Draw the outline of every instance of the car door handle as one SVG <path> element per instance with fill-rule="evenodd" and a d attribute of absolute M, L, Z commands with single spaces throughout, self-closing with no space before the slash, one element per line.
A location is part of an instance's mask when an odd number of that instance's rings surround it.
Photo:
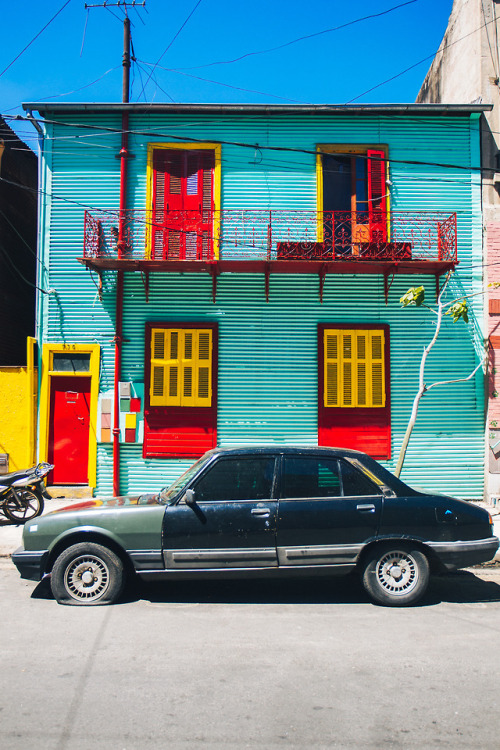
<path fill-rule="evenodd" d="M 270 509 L 268 508 L 254 508 L 251 510 L 251 514 L 254 515 L 258 516 L 267 517 L 270 515 Z"/>
<path fill-rule="evenodd" d="M 357 510 L 362 513 L 375 513 L 376 508 L 374 504 L 360 504 L 356 506 Z"/>

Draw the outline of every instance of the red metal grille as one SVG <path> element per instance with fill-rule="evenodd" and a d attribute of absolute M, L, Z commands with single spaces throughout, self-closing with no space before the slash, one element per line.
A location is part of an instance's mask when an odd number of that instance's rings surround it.
<path fill-rule="evenodd" d="M 229 209 L 216 212 L 201 206 L 199 211 L 171 211 L 158 225 L 149 211 L 126 211 L 126 249 L 122 257 L 138 260 L 190 261 L 237 260 L 366 261 L 424 261 L 457 262 L 457 216 L 444 212 L 379 212 L 375 226 L 368 212 L 287 210 Z M 85 212 L 84 237 L 84 259 L 117 258 L 118 211 Z"/>

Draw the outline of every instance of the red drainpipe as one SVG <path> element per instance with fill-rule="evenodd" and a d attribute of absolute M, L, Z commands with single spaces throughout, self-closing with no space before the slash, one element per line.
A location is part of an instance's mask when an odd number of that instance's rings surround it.
<path fill-rule="evenodd" d="M 114 400 L 113 456 L 113 494 L 117 497 L 120 493 L 120 435 L 119 420 L 120 414 L 119 391 L 119 384 L 121 377 L 121 353 L 123 330 L 123 270 L 117 270 L 116 299 L 115 344 Z M 120 207 L 118 240 L 117 247 L 118 259 L 122 259 L 127 246 L 127 217 L 126 213 L 127 201 L 127 171 L 129 154 L 128 149 L 128 139 L 129 119 L 127 111 L 122 113 L 122 137 L 120 155 L 121 164 L 120 169 Z"/>
<path fill-rule="evenodd" d="M 123 336 L 123 287 L 124 281 L 123 270 L 119 269 L 117 273 L 115 329 L 115 362 L 114 385 L 114 416 L 113 439 L 113 494 L 117 497 L 120 493 L 120 436 L 119 419 L 120 415 L 119 392 L 119 384 L 121 377 L 121 352 Z M 129 153 L 128 146 L 129 116 L 127 111 L 122 112 L 122 134 L 120 156 L 120 194 L 119 227 L 117 250 L 118 260 L 122 259 L 128 246 L 127 235 L 127 174 Z M 122 102 L 129 103 L 130 49 L 130 20 L 126 16 L 124 23 Z"/>

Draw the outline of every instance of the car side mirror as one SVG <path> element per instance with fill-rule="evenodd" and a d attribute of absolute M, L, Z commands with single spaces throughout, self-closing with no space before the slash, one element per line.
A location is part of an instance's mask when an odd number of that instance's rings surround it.
<path fill-rule="evenodd" d="M 190 507 L 194 507 L 196 504 L 195 498 L 195 494 L 194 490 L 190 489 L 188 489 L 185 493 L 184 498 L 184 502 Z"/>
<path fill-rule="evenodd" d="M 394 490 L 386 486 L 385 486 L 383 487 L 382 488 L 382 493 L 384 497 L 389 498 L 394 498 L 397 496 Z"/>

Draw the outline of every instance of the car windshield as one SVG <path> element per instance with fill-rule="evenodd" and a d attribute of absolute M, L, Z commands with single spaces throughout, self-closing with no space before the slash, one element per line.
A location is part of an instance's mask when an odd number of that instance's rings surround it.
<path fill-rule="evenodd" d="M 160 501 L 168 505 L 172 504 L 178 493 L 184 489 L 191 479 L 212 457 L 211 455 L 204 456 L 196 462 L 189 468 L 176 480 L 169 486 L 162 489 L 159 494 Z"/>

